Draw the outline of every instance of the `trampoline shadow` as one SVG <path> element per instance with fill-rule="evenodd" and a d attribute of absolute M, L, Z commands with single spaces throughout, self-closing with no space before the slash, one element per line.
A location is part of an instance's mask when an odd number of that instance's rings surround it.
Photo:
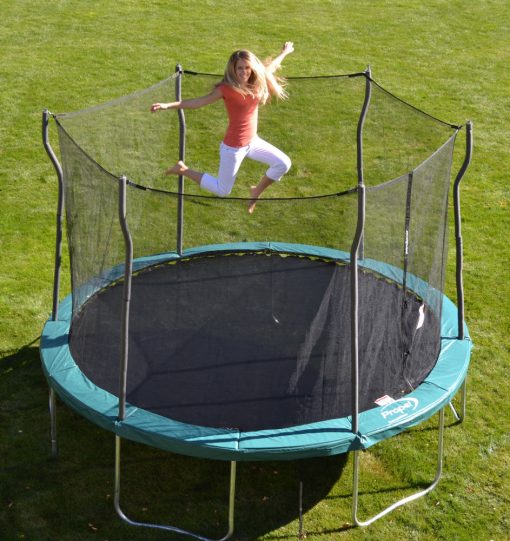
<path fill-rule="evenodd" d="M 305 459 L 296 461 L 251 463 L 240 464 L 238 478 L 236 530 L 235 538 L 244 541 L 252 540 L 279 529 L 292 522 L 296 521 L 296 529 L 289 531 L 288 537 L 295 540 L 298 536 L 299 504 L 300 481 L 303 489 L 302 506 L 303 515 L 327 497 L 341 476 L 348 460 L 348 453 L 335 456 Z M 303 526 L 306 532 L 306 516 Z"/>
<path fill-rule="evenodd" d="M 20 347 L 19 349 L 5 352 L 0 358 L 0 375 L 4 375 L 20 368 L 25 367 L 29 364 L 35 361 L 38 361 L 40 357 L 38 345 L 41 336 L 37 336 L 30 342 Z"/>

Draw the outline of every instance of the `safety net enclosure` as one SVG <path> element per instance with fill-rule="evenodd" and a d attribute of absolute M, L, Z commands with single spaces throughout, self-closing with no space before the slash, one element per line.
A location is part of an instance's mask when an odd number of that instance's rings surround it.
<path fill-rule="evenodd" d="M 181 71 L 148 89 L 90 109 L 53 116 L 58 128 L 62 186 L 73 291 L 62 301 L 55 300 L 53 315 L 44 328 L 41 343 L 42 364 L 51 388 L 87 418 L 121 436 L 180 453 L 232 461 L 299 458 L 340 453 L 365 448 L 431 416 L 447 404 L 466 378 L 471 342 L 457 307 L 444 295 L 448 231 L 448 207 L 455 140 L 461 127 L 442 122 L 395 97 L 375 82 L 367 72 L 341 76 L 288 79 L 289 100 L 261 107 L 259 134 L 294 158 L 291 171 L 263 195 L 252 215 L 247 214 L 248 187 L 265 172 L 260 164 L 245 162 L 230 196 L 221 199 L 180 178 L 164 176 L 165 169 L 183 156 L 194 169 L 215 173 L 226 120 L 221 102 L 196 111 L 149 113 L 151 103 L 203 95 L 210 90 L 220 77 Z"/>

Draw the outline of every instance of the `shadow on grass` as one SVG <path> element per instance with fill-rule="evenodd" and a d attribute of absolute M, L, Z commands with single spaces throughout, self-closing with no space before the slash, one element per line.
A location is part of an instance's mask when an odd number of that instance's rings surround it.
<path fill-rule="evenodd" d="M 39 335 L 29 343 L 18 350 L 5 353 L 3 353 L 0 359 L 0 376 L 3 376 L 16 369 L 22 368 L 28 364 L 32 363 L 35 360 L 39 360 L 39 353 L 38 344 L 40 337 Z M 0 381 L 1 386 L 3 382 Z"/>
<path fill-rule="evenodd" d="M 48 388 L 40 366 L 38 349 L 35 341 L 0 360 L 0 457 L 0 529 L 3 539 L 71 540 L 106 539 L 110 541 L 121 540 L 183 539 L 181 535 L 132 527 L 123 523 L 116 514 L 113 507 L 114 435 L 100 429 L 58 402 L 58 423 L 59 457 L 53 460 L 50 455 L 48 401 Z M 130 518 L 144 522 L 167 523 L 214 538 L 223 536 L 227 529 L 229 464 L 176 455 L 124 440 L 122 455 L 122 483 L 121 506 Z M 254 540 L 273 532 L 279 537 L 298 539 L 299 483 L 304 482 L 303 514 L 325 499 L 339 478 L 347 461 L 347 454 L 334 457 L 284 462 L 238 463 L 234 539 L 240 541 Z"/>

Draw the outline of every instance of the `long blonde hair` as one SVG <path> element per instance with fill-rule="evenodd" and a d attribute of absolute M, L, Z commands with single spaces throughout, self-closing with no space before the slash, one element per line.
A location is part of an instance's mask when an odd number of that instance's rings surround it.
<path fill-rule="evenodd" d="M 285 83 L 284 79 L 275 76 L 267 67 L 271 62 L 262 63 L 254 54 L 247 50 L 237 50 L 230 56 L 225 69 L 224 76 L 221 83 L 227 84 L 242 94 L 254 96 L 260 99 L 260 103 L 264 104 L 272 96 L 282 99 L 288 98 L 284 87 Z M 239 60 L 244 60 L 249 63 L 251 70 L 251 74 L 247 86 L 241 86 L 237 78 L 235 69 L 236 65 Z"/>

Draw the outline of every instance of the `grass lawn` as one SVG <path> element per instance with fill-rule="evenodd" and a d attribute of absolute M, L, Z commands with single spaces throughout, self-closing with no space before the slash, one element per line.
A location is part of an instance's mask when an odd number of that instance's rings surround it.
<path fill-rule="evenodd" d="M 262 57 L 274 55 L 285 40 L 294 40 L 297 51 L 285 61 L 285 74 L 293 76 L 359 72 L 370 64 L 375 80 L 397 96 L 439 118 L 457 124 L 474 121 L 474 159 L 462 185 L 466 318 L 475 345 L 468 381 L 468 404 L 466 422 L 457 425 L 447 410 L 444 474 L 436 490 L 365 529 L 350 528 L 352 457 L 344 456 L 299 462 L 240 464 L 235 540 L 297 539 L 298 525 L 298 479 L 304 479 L 304 527 L 310 540 L 504 540 L 510 538 L 510 431 L 508 370 L 510 366 L 510 286 L 508 232 L 510 225 L 507 130 L 510 47 L 510 13 L 507 0 L 358 1 L 337 0 L 223 1 L 50 0 L 43 2 L 0 0 L 2 19 L 0 34 L 0 105 L 5 117 L 0 126 L 0 469 L 0 540 L 135 540 L 180 539 L 177 535 L 128 527 L 117 517 L 112 504 L 114 438 L 60 404 L 59 411 L 60 458 L 49 458 L 47 388 L 39 363 L 38 339 L 51 307 L 57 181 L 41 142 L 41 111 L 46 108 L 55 113 L 82 109 L 149 86 L 173 73 L 176 63 L 200 72 L 220 73 L 233 49 L 248 47 Z M 143 520 L 168 522 L 220 537 L 226 523 L 228 464 L 180 457 L 126 441 L 123 486 L 126 511 Z M 361 517 L 368 516 L 430 481 L 434 474 L 437 417 L 363 454 Z M 308 146 L 293 142 L 294 174 L 306 176 Z M 451 227 L 446 293 L 455 299 L 453 232 Z M 64 258 L 63 294 L 69 292 L 68 259 Z M 456 167 L 459 163 L 464 138 L 458 137 Z M 326 120 L 320 120 L 316 130 L 326 129 Z M 325 102 L 317 95 L 317 111 Z"/>

